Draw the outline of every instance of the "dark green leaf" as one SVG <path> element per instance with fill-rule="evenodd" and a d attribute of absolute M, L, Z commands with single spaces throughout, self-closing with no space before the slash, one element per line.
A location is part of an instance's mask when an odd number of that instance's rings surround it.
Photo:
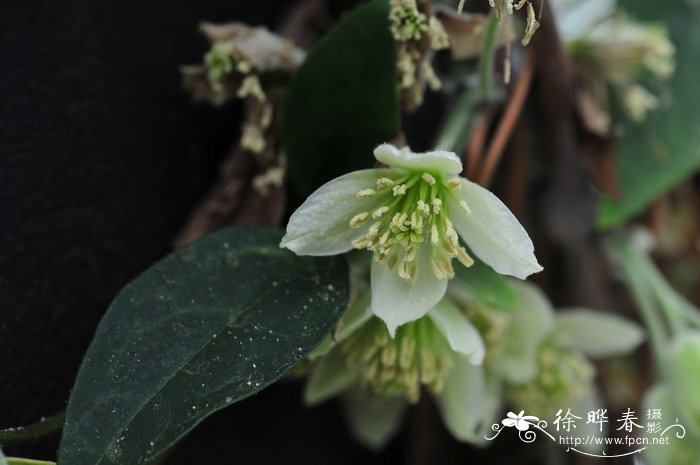
<path fill-rule="evenodd" d="M 685 0 L 676 0 L 661 2 L 654 0 L 626 0 L 621 3 L 632 16 L 645 21 L 664 21 L 670 31 L 672 40 L 676 46 L 678 67 L 672 82 L 672 100 L 670 106 L 656 118 L 644 125 L 627 127 L 619 143 L 617 161 L 618 176 L 622 186 L 622 198 L 618 203 L 607 199 L 602 203 L 599 221 L 600 227 L 611 227 L 619 224 L 640 212 L 659 196 L 700 168 L 700 93 L 697 86 L 697 78 L 700 74 L 700 36 L 697 25 L 700 21 L 700 7 Z"/>
<path fill-rule="evenodd" d="M 455 275 L 454 282 L 450 286 L 460 286 L 465 290 L 471 293 L 475 298 L 492 307 L 505 310 L 513 310 L 518 303 L 517 297 L 505 278 L 490 267 L 472 255 L 475 262 L 471 267 L 467 268 L 459 264 L 455 264 Z"/>
<path fill-rule="evenodd" d="M 358 169 L 371 167 L 373 163 L 372 150 L 379 144 L 390 140 L 399 133 L 399 110 L 396 86 L 393 40 L 389 30 L 389 0 L 372 0 L 351 13 L 312 50 L 292 80 L 285 103 L 283 138 L 289 162 L 289 169 L 292 185 L 298 194 L 306 196 L 323 183 L 341 174 Z"/>
<path fill-rule="evenodd" d="M 339 318 L 347 303 L 347 271 L 343 258 L 322 258 L 300 257 L 277 247 L 283 233 L 274 229 L 259 227 L 241 227 L 221 230 L 175 252 L 148 269 L 118 294 L 101 322 L 81 367 L 68 405 L 66 422 L 58 462 L 67 465 L 146 464 L 211 413 L 261 390 L 285 374 L 304 358 L 323 338 Z"/>

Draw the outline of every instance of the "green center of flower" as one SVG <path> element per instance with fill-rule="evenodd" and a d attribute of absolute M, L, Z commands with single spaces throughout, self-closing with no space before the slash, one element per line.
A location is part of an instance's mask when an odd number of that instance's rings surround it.
<path fill-rule="evenodd" d="M 375 394 L 381 396 L 401 396 L 413 404 L 419 400 L 421 384 L 426 386 L 435 393 L 440 393 L 444 387 L 445 376 L 453 364 L 452 360 L 451 349 L 441 332 L 429 318 L 422 318 L 402 326 L 398 329 L 395 338 L 390 337 L 383 322 L 377 318 L 373 318 L 341 345 L 341 349 L 346 356 L 348 367 L 362 366 L 361 383 Z"/>
<path fill-rule="evenodd" d="M 464 247 L 460 246 L 458 234 L 448 216 L 446 200 L 449 196 L 455 196 L 452 190 L 461 189 L 461 183 L 459 178 L 444 179 L 442 175 L 414 172 L 395 179 L 381 178 L 376 181 L 376 189 L 370 188 L 359 191 L 356 195 L 361 199 L 371 197 L 376 200 L 374 211 L 361 212 L 350 219 L 349 224 L 350 228 L 358 228 L 370 221 L 374 221 L 367 233 L 355 239 L 352 245 L 358 249 L 366 249 L 374 253 L 374 260 L 388 265 L 390 269 L 396 269 L 400 277 L 407 281 L 414 281 L 418 269 L 416 258 L 418 248 L 423 244 L 431 246 L 431 263 L 433 272 L 440 279 L 451 278 L 455 275 L 451 260 L 456 257 L 464 266 L 469 267 L 474 263 Z M 465 201 L 458 201 L 461 210 L 460 214 L 471 215 L 471 211 Z"/>

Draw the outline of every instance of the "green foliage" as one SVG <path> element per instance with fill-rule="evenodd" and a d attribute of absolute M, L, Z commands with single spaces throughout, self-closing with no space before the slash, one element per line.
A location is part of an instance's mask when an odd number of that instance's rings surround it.
<path fill-rule="evenodd" d="M 659 196 L 700 168 L 700 94 L 697 89 L 697 77 L 700 73 L 700 36 L 697 32 L 697 25 L 700 20 L 700 8 L 697 4 L 683 0 L 660 2 L 652 0 L 627 0 L 620 2 L 633 17 L 647 21 L 665 21 L 677 50 L 676 58 L 678 66 L 671 85 L 672 99 L 669 107 L 643 125 L 626 127 L 618 147 L 617 169 L 622 188 L 622 199 L 618 202 L 609 199 L 602 202 L 598 225 L 605 228 L 618 225 L 641 211 Z"/>
<path fill-rule="evenodd" d="M 342 258 L 299 257 L 278 247 L 282 232 L 268 227 L 242 227 L 223 229 L 173 253 L 151 267 L 122 290 L 115 298 L 99 326 L 81 367 L 69 402 L 58 462 L 65 465 L 146 464 L 210 414 L 261 390 L 288 372 L 318 344 L 334 325 L 347 305 L 347 268 Z"/>
<path fill-rule="evenodd" d="M 372 151 L 375 146 L 391 139 L 399 133 L 399 109 L 396 85 L 393 39 L 389 31 L 389 0 L 372 0 L 351 13 L 332 31 L 315 46 L 293 78 L 286 98 L 283 128 L 283 138 L 289 162 L 289 170 L 292 186 L 299 195 L 307 196 L 323 183 L 349 171 L 371 167 L 374 162 Z"/>

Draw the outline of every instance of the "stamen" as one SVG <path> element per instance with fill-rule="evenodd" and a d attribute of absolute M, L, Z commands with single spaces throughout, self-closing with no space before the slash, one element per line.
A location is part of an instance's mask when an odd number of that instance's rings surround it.
<path fill-rule="evenodd" d="M 381 222 L 375 222 L 370 228 L 367 234 L 367 238 L 372 238 L 378 235 L 380 228 L 382 224 Z"/>
<path fill-rule="evenodd" d="M 461 200 L 459 203 L 461 209 L 469 216 L 473 215 L 472 214 L 472 212 L 465 200 Z"/>
<path fill-rule="evenodd" d="M 457 190 L 461 189 L 461 180 L 458 178 L 453 178 L 448 180 L 446 184 L 449 188 Z"/>
<path fill-rule="evenodd" d="M 372 217 L 374 219 L 379 219 L 382 215 L 390 210 L 390 208 L 386 206 L 382 206 L 373 212 Z"/>
<path fill-rule="evenodd" d="M 368 216 L 368 212 L 363 212 L 356 215 L 350 220 L 349 225 L 350 227 L 355 228 L 356 228 L 362 225 L 366 220 Z"/>
<path fill-rule="evenodd" d="M 366 236 L 362 236 L 352 241 L 352 245 L 355 249 L 359 249 L 360 250 L 366 248 L 370 241 L 368 237 Z"/>
<path fill-rule="evenodd" d="M 417 203 L 417 210 L 421 212 L 423 216 L 429 216 L 430 214 L 430 209 L 428 205 L 422 200 L 418 200 Z"/>
<path fill-rule="evenodd" d="M 424 173 L 421 177 L 422 179 L 430 185 L 433 186 L 436 184 L 436 181 L 434 177 L 428 173 Z"/>
<path fill-rule="evenodd" d="M 437 198 L 436 198 L 432 200 L 433 212 L 436 214 L 440 214 L 442 205 L 442 203 L 441 199 Z"/>
<path fill-rule="evenodd" d="M 401 184 L 403 185 L 395 186 L 393 188 L 393 195 L 396 196 L 404 195 L 406 193 L 407 187 L 405 184 Z"/>
<path fill-rule="evenodd" d="M 384 189 L 390 187 L 392 187 L 394 184 L 393 180 L 392 180 L 388 178 L 384 177 L 377 180 L 377 188 L 380 189 Z"/>
<path fill-rule="evenodd" d="M 431 227 L 431 243 L 434 247 L 439 245 L 439 237 L 437 225 L 433 224 Z"/>
<path fill-rule="evenodd" d="M 470 267 L 474 264 L 474 260 L 469 256 L 464 247 L 459 247 L 457 250 L 457 259 L 466 267 Z"/>
<path fill-rule="evenodd" d="M 367 197 L 371 196 L 375 194 L 375 191 L 372 189 L 365 189 L 356 193 L 356 197 L 359 198 Z"/>

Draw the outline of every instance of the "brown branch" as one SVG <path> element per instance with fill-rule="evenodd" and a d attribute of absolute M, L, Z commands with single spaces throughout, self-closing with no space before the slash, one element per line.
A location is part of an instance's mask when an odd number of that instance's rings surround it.
<path fill-rule="evenodd" d="M 476 181 L 481 185 L 486 186 L 490 184 L 503 152 L 507 144 L 514 127 L 518 120 L 523 107 L 529 93 L 534 73 L 534 65 L 535 61 L 532 53 L 528 53 L 526 61 L 520 76 L 514 88 L 512 96 L 507 105 L 500 121 L 494 137 L 490 144 L 480 173 Z"/>

